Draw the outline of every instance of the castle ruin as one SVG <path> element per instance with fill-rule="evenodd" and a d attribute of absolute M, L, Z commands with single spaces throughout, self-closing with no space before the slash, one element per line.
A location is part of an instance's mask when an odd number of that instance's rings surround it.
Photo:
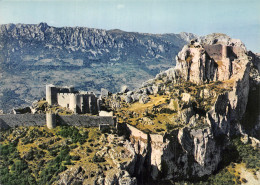
<path fill-rule="evenodd" d="M 75 90 L 72 86 L 66 87 L 68 86 L 62 87 L 55 86 L 51 84 L 50 85 L 46 85 L 46 101 L 47 101 L 49 105 L 59 105 L 63 107 L 67 108 L 75 113 L 82 114 L 89 113 L 94 115 L 99 113 L 100 108 L 100 102 L 101 100 L 97 98 L 97 96 L 92 92 L 84 92 Z"/>
<path fill-rule="evenodd" d="M 237 59 L 239 56 L 243 56 L 244 55 L 244 51 L 241 47 L 229 46 L 221 44 L 217 44 L 213 45 L 203 45 L 203 46 L 206 51 L 208 55 L 216 61 L 219 61 L 227 59 L 227 58 L 231 60 Z"/>

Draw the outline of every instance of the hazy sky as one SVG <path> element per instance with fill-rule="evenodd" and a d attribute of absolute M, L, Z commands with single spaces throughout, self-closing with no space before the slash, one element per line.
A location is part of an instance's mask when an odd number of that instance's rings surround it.
<path fill-rule="evenodd" d="M 246 44 L 247 48 L 256 52 L 260 52 L 260 0 L 70 0 L 0 0 L 0 24 L 11 23 L 18 23 L 37 24 L 41 22 L 45 22 L 53 26 L 82 26 L 94 28 L 111 29 L 119 29 L 127 31 L 154 33 L 169 33 L 190 32 L 199 35 L 204 35 L 215 32 L 225 33 L 234 38 L 239 38 Z"/>

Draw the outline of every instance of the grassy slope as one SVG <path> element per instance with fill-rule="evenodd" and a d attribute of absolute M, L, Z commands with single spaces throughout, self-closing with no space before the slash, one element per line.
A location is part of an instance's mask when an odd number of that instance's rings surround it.
<path fill-rule="evenodd" d="M 17 168 L 15 165 L 16 161 L 22 161 L 25 165 L 23 170 L 27 170 L 26 176 L 32 178 L 32 184 L 53 183 L 61 172 L 74 166 L 82 166 L 87 177 L 91 178 L 91 174 L 95 174 L 99 167 L 100 166 L 107 166 L 107 171 L 104 171 L 105 174 L 116 168 L 116 164 L 112 161 L 110 157 L 104 157 L 104 162 L 94 162 L 93 159 L 94 155 L 105 147 L 110 147 L 117 153 L 124 151 L 124 147 L 117 145 L 115 139 L 109 142 L 107 138 L 107 134 L 103 133 L 96 128 L 58 127 L 52 130 L 50 130 L 45 127 L 21 127 L 1 133 L 1 142 L 0 171 L 2 184 L 16 184 L 27 181 L 24 176 L 19 175 L 20 164 Z M 128 160 L 127 158 L 121 160 L 115 157 L 119 164 Z M 14 182 L 13 177 L 17 177 Z"/>

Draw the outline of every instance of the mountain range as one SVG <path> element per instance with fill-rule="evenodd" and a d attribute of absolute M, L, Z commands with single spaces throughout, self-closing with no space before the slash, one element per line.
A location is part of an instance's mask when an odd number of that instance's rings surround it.
<path fill-rule="evenodd" d="M 45 23 L 38 24 L 8 24 L 0 25 L 0 73 L 1 83 L 0 94 L 0 108 L 5 112 L 9 112 L 13 107 L 17 107 L 30 105 L 34 101 L 44 96 L 45 89 L 44 88 L 46 84 L 64 85 L 72 85 L 79 89 L 92 91 L 98 94 L 101 88 L 105 88 L 112 92 L 118 91 L 122 85 L 127 85 L 131 90 L 140 87 L 143 82 L 153 77 L 159 72 L 167 69 L 175 65 L 175 57 L 182 47 L 197 36 L 191 33 L 169 34 L 153 34 L 130 32 L 126 32 L 116 29 L 112 30 L 108 30 L 80 27 L 63 27 L 59 28 L 50 26 Z"/>

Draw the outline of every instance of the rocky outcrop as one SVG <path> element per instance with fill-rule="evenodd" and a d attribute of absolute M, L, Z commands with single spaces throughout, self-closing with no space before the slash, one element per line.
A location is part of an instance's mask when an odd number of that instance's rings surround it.
<path fill-rule="evenodd" d="M 74 167 L 65 171 L 64 173 L 60 175 L 58 182 L 58 184 L 66 184 L 64 185 L 75 184 L 79 183 L 82 184 L 83 182 L 85 178 L 86 180 L 86 176 L 84 174 L 84 170 L 83 168 L 79 166 L 80 167 Z"/>
<path fill-rule="evenodd" d="M 220 146 L 217 146 L 216 141 L 210 128 L 208 127 L 209 128 L 201 129 L 191 129 L 185 128 L 179 131 L 178 136 L 179 141 L 182 147 L 186 154 L 187 155 L 191 155 L 193 158 L 194 162 L 189 164 L 185 164 L 190 168 L 192 169 L 192 173 L 188 175 L 200 177 L 201 177 L 205 175 L 209 175 L 217 169 L 218 165 L 221 160 L 221 150 Z"/>
<path fill-rule="evenodd" d="M 187 92 L 174 91 L 180 98 L 169 100 L 169 108 L 178 112 L 175 119 L 184 126 L 164 135 L 154 134 L 146 134 L 129 125 L 131 143 L 135 149 L 135 153 L 140 156 L 142 160 L 135 164 L 140 170 L 145 165 L 149 171 L 152 179 L 187 179 L 198 178 L 211 174 L 216 171 L 223 157 L 223 152 L 228 144 L 230 136 L 235 135 L 249 133 L 245 128 L 249 120 L 245 120 L 245 112 L 254 117 L 252 130 L 256 131 L 256 128 L 259 123 L 259 112 L 252 113 L 248 111 L 248 96 L 254 88 L 254 100 L 249 99 L 249 103 L 252 104 L 259 94 L 258 88 L 259 82 L 258 60 L 257 56 L 247 51 L 244 45 L 240 40 L 232 39 L 225 35 L 213 34 L 199 40 L 195 40 L 183 48 L 176 58 L 177 66 L 157 75 L 155 79 L 152 79 L 146 82 L 141 89 L 132 93 L 147 94 L 155 94 L 160 93 L 165 94 L 170 93 L 166 84 L 185 84 L 187 80 L 198 86 L 203 85 L 204 89 L 198 90 L 197 96 L 208 99 L 211 98 L 214 102 L 209 109 L 200 110 L 194 103 L 194 98 Z M 255 148 L 260 144 L 257 138 L 249 137 Z M 212 83 L 217 89 L 208 88 Z M 260 106 L 254 105 L 258 111 Z"/>
<path fill-rule="evenodd" d="M 131 173 L 138 177 L 142 173 L 148 170 L 149 173 L 154 180 L 163 178 L 164 179 L 187 179 L 193 177 L 200 177 L 210 174 L 216 170 L 221 159 L 221 148 L 217 145 L 212 132 L 211 128 L 198 129 L 184 128 L 164 136 L 157 134 L 146 134 L 139 130 L 127 124 L 127 127 L 131 133 L 130 138 L 131 144 L 129 147 L 133 146 L 137 158 L 131 162 L 128 168 L 135 169 L 135 171 Z M 143 169 L 145 165 L 146 169 Z"/>
<path fill-rule="evenodd" d="M 73 167 L 69 169 L 64 172 L 59 176 L 59 180 L 56 181 L 57 184 L 69 185 L 74 184 L 89 184 L 89 183 L 97 185 L 137 185 L 137 182 L 135 177 L 131 177 L 127 171 L 123 170 L 117 170 L 113 173 L 106 176 L 105 177 L 100 174 L 95 175 L 91 176 L 86 175 L 85 170 L 80 166 L 78 167 Z"/>
<path fill-rule="evenodd" d="M 148 135 L 141 131 L 137 129 L 130 125 L 126 124 L 126 126 L 130 136 L 130 145 L 127 145 L 129 149 L 133 147 L 134 150 L 133 151 L 135 155 L 134 159 L 133 159 L 128 167 L 130 173 L 135 176 L 139 176 L 142 173 L 146 173 L 147 171 L 144 166 L 145 166 L 146 159 L 147 155 L 149 155 L 149 145 Z"/>
<path fill-rule="evenodd" d="M 177 63 L 175 69 L 180 71 L 182 78 L 189 81 L 199 84 L 212 81 L 223 81 L 228 80 L 239 74 L 244 74 L 245 66 L 248 62 L 248 58 L 246 54 L 246 50 L 244 46 L 241 42 L 236 41 L 234 44 L 232 39 L 225 42 L 222 39 L 221 41 L 215 40 L 213 45 L 209 43 L 213 43 L 207 39 L 209 37 L 205 37 L 203 42 L 198 42 L 197 40 L 193 41 L 190 45 L 186 45 L 179 53 L 176 58 Z"/>

